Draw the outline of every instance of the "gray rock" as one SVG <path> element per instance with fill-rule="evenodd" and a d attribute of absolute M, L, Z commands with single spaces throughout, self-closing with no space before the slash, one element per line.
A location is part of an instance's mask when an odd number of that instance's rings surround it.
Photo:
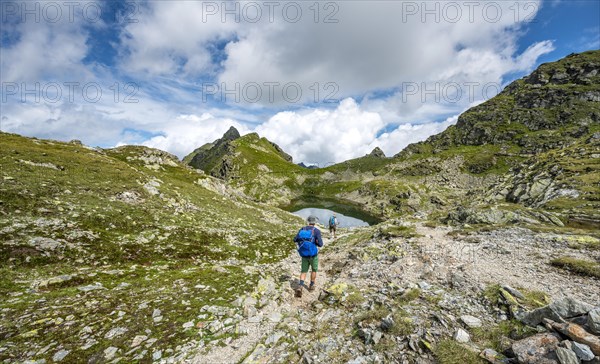
<path fill-rule="evenodd" d="M 105 334 L 104 338 L 107 339 L 111 339 L 122 335 L 128 331 L 128 329 L 120 327 L 118 327 L 110 330 Z"/>
<path fill-rule="evenodd" d="M 139 335 L 135 336 L 132 342 L 131 346 L 132 348 L 138 346 L 144 341 L 148 339 L 148 337 L 144 335 Z"/>
<path fill-rule="evenodd" d="M 594 359 L 594 355 L 589 346 L 584 344 L 576 343 L 578 342 L 573 342 L 572 345 L 571 349 L 577 356 L 579 358 L 584 361 L 590 361 Z"/>
<path fill-rule="evenodd" d="M 557 347 L 556 349 L 556 353 L 561 364 L 579 364 L 579 360 L 576 355 L 573 351 L 566 348 L 561 347 Z"/>
<path fill-rule="evenodd" d="M 274 312 L 268 317 L 271 322 L 277 323 L 281 321 L 282 317 L 281 313 L 277 312 Z"/>
<path fill-rule="evenodd" d="M 108 348 L 104 350 L 104 356 L 105 360 L 110 360 L 114 358 L 119 349 L 115 347 L 108 347 Z"/>
<path fill-rule="evenodd" d="M 455 334 L 454 337 L 454 339 L 458 342 L 462 343 L 466 343 L 470 341 L 470 336 L 466 331 L 462 329 L 458 329 Z"/>
<path fill-rule="evenodd" d="M 387 331 L 391 329 L 394 325 L 395 323 L 390 315 L 382 320 L 381 325 L 380 325 L 382 330 Z"/>
<path fill-rule="evenodd" d="M 519 290 L 515 289 L 508 285 L 503 285 L 502 288 L 508 292 L 513 296 L 520 299 L 525 299 L 525 297 Z"/>
<path fill-rule="evenodd" d="M 55 353 L 52 359 L 55 362 L 59 362 L 63 360 L 70 352 L 71 351 L 65 350 L 59 350 L 59 351 Z"/>
<path fill-rule="evenodd" d="M 598 335 L 600 335 L 600 308 L 596 308 L 590 311 L 589 311 L 588 315 L 587 324 L 592 332 Z"/>
<path fill-rule="evenodd" d="M 560 322 L 564 318 L 569 318 L 582 315 L 593 309 L 593 306 L 581 301 L 568 297 L 554 302 L 549 305 L 525 313 L 518 319 L 522 322 L 530 326 L 534 327 L 540 324 L 543 320 L 545 318 Z"/>
<path fill-rule="evenodd" d="M 184 322 L 183 327 L 184 329 L 188 329 L 194 327 L 194 321 L 190 321 L 185 323 Z"/>
<path fill-rule="evenodd" d="M 161 359 L 162 357 L 162 351 L 160 350 L 156 351 L 152 354 L 152 359 L 155 361 L 157 361 Z"/>
<path fill-rule="evenodd" d="M 78 287 L 77 289 L 83 292 L 87 292 L 97 290 L 105 290 L 106 288 L 101 285 L 103 284 L 97 283 L 99 284 L 84 286 Z"/>
<path fill-rule="evenodd" d="M 379 341 L 380 341 L 383 336 L 382 332 L 378 331 L 375 331 L 373 335 L 372 340 L 375 345 L 377 345 Z"/>
<path fill-rule="evenodd" d="M 551 333 L 540 333 L 524 339 L 517 341 L 512 344 L 512 349 L 519 363 L 546 364 L 558 364 L 558 358 L 555 352 L 560 342 L 560 338 L 558 335 Z"/>
<path fill-rule="evenodd" d="M 594 306 L 578 300 L 568 297 L 563 299 L 556 301 L 549 305 L 557 313 L 563 318 L 569 318 L 585 314 L 594 309 Z"/>
<path fill-rule="evenodd" d="M 480 319 L 470 315 L 464 315 L 460 317 L 461 321 L 470 328 L 482 327 L 482 323 Z"/>
<path fill-rule="evenodd" d="M 265 342 L 266 345 L 271 345 L 275 344 L 285 335 L 284 332 L 280 331 L 278 331 L 273 334 L 269 336 Z"/>

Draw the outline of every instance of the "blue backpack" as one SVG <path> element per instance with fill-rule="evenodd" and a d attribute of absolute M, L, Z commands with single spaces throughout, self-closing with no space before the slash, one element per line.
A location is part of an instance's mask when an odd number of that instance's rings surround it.
<path fill-rule="evenodd" d="M 334 216 L 331 216 L 329 222 L 329 226 L 331 227 L 335 227 L 336 223 L 336 221 L 334 220 L 336 220 Z"/>
<path fill-rule="evenodd" d="M 310 229 L 304 229 L 304 228 L 299 231 L 298 236 L 301 241 L 298 245 L 298 252 L 301 257 L 313 257 L 317 255 L 318 251 L 317 247 L 315 243 L 314 231 L 314 227 Z"/>

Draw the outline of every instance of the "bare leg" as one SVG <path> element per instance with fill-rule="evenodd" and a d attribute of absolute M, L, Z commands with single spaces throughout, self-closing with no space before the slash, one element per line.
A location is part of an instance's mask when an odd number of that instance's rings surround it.
<path fill-rule="evenodd" d="M 300 278 L 300 279 L 302 282 L 305 281 L 307 273 L 301 273 Z M 314 271 L 313 273 L 315 273 Z"/>
<path fill-rule="evenodd" d="M 311 283 L 314 283 L 316 279 L 317 273 L 318 272 L 312 271 L 311 274 Z"/>

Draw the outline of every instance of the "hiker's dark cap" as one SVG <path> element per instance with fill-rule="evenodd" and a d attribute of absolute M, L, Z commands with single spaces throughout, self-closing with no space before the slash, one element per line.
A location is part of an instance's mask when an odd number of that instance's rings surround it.
<path fill-rule="evenodd" d="M 307 219 L 307 222 L 310 224 L 314 224 L 316 223 L 318 219 L 314 215 L 310 215 Z"/>

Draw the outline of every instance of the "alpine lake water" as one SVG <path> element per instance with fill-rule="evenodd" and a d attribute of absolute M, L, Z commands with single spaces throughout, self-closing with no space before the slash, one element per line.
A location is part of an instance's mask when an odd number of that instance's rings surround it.
<path fill-rule="evenodd" d="M 350 203 L 342 200 L 326 199 L 311 197 L 306 197 L 294 200 L 291 204 L 283 207 L 283 209 L 292 213 L 305 219 L 312 214 L 318 218 L 318 223 L 327 226 L 330 217 L 335 213 L 340 228 L 348 228 L 375 225 L 382 221 L 382 220 L 368 213 L 361 209 L 360 205 Z"/>

